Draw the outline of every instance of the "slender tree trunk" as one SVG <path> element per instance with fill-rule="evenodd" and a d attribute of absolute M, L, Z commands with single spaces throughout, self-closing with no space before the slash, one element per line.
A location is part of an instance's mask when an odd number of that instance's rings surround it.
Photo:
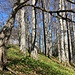
<path fill-rule="evenodd" d="M 25 19 L 24 21 L 25 16 L 24 18 L 25 12 L 25 8 L 23 7 L 20 11 L 20 21 L 21 29 L 20 27 L 21 31 L 21 39 L 20 44 L 21 42 L 20 46 L 20 50 L 25 54 L 26 57 L 26 36 L 25 32 L 26 34 L 25 29 Z M 24 2 L 24 0 L 21 0 L 21 2 Z"/>
<path fill-rule="evenodd" d="M 50 37 L 48 43 L 49 43 L 48 48 L 48 57 L 51 57 L 52 55 L 52 32 L 50 27 L 49 34 Z"/>
<path fill-rule="evenodd" d="M 45 53 L 46 51 L 46 56 L 48 56 L 48 46 L 47 41 L 48 35 L 47 31 L 48 33 L 48 28 L 47 30 L 48 26 L 47 19 L 47 14 L 48 13 L 44 12 L 44 19 L 45 31 L 45 37 L 44 35 L 45 39 L 46 49 Z M 44 4 L 45 5 L 46 5 L 45 1 Z"/>
<path fill-rule="evenodd" d="M 75 25 L 74 23 L 73 26 L 74 35 L 73 39 L 74 37 L 73 42 L 73 49 L 75 54 Z M 74 62 L 75 60 L 75 55 L 74 56 Z"/>
<path fill-rule="evenodd" d="M 58 49 L 58 58 L 61 63 L 61 39 L 60 41 L 61 36 L 59 35 L 61 35 L 60 28 L 60 22 L 57 27 L 57 33 L 58 45 L 57 43 Z M 59 19 L 58 18 L 58 20 L 59 20 Z"/>
<path fill-rule="evenodd" d="M 43 33 L 42 35 L 42 42 L 41 53 L 45 54 L 44 42 Z"/>
<path fill-rule="evenodd" d="M 65 55 L 66 56 L 65 58 L 67 63 L 69 63 L 69 54 L 68 54 L 68 33 L 67 33 L 67 24 L 65 20 L 63 21 L 63 25 L 64 25 L 64 45 L 65 47 L 64 48 L 65 49 Z M 65 3 L 64 3 L 64 10 L 66 10 L 67 9 L 67 2 L 65 6 Z M 66 13 L 63 13 L 63 16 L 66 17 Z M 64 1 L 65 2 L 65 1 Z"/>
<path fill-rule="evenodd" d="M 18 35 L 19 47 L 21 46 L 21 29 L 20 31 L 21 26 L 19 22 L 19 31 Z"/>
<path fill-rule="evenodd" d="M 41 53 L 41 35 L 39 33 L 39 53 Z"/>
<path fill-rule="evenodd" d="M 61 49 L 60 46 L 62 45 L 60 44 L 60 38 L 58 39 L 58 58 L 61 63 Z M 59 36 L 60 37 L 60 36 Z"/>
<path fill-rule="evenodd" d="M 70 35 L 69 33 L 70 37 L 70 40 L 71 44 L 70 42 L 71 47 L 70 45 L 71 51 L 70 49 L 71 55 L 71 63 L 75 63 L 75 53 L 74 44 L 75 46 L 74 41 L 74 34 L 73 25 L 74 25 L 71 21 L 69 24 Z M 70 13 L 70 17 L 69 15 L 70 19 L 74 20 L 73 19 L 73 13 Z M 68 9 L 72 9 L 72 4 L 70 4 L 70 8 Z"/>
<path fill-rule="evenodd" d="M 32 6 L 32 48 L 31 53 L 31 57 L 35 59 L 39 59 L 38 58 L 37 48 L 35 47 L 36 45 L 36 8 L 35 10 Z M 32 4 L 34 5 L 35 4 L 35 0 L 32 0 Z"/>
<path fill-rule="evenodd" d="M 61 31 L 61 61 L 62 63 L 65 62 L 65 56 L 64 43 L 64 38 L 63 27 L 63 23 L 62 19 L 60 19 Z M 61 0 L 59 2 L 59 10 L 63 9 L 64 5 L 63 7 L 63 1 Z M 61 12 L 60 14 L 62 15 Z"/>
<path fill-rule="evenodd" d="M 50 25 L 49 28 L 48 41 L 47 47 L 48 51 L 48 57 L 51 57 L 52 55 L 52 25 Z M 53 18 L 49 15 L 51 14 L 48 15 L 49 23 L 53 21 L 52 20 L 51 18 Z"/>
<path fill-rule="evenodd" d="M 68 52 L 68 39 L 67 34 L 68 36 L 67 32 L 66 21 L 64 21 L 64 40 L 65 52 L 66 60 L 67 64 L 69 61 L 69 58 L 68 55 L 69 57 Z"/>
<path fill-rule="evenodd" d="M 72 50 L 73 54 L 73 57 L 72 62 L 75 63 L 75 45 L 74 47 L 75 43 L 75 24 L 73 23 L 72 22 L 73 32 L 71 33 L 72 35 L 72 46 L 73 52 Z M 73 15 L 72 13 L 72 20 L 74 20 Z"/>
<path fill-rule="evenodd" d="M 69 59 L 69 63 L 72 62 L 72 57 L 73 59 L 72 53 L 73 55 L 72 49 L 72 45 L 71 34 L 70 25 L 71 23 L 66 21 L 67 28 L 67 32 L 68 36 L 67 34 L 68 38 L 68 49 Z M 68 17 L 67 12 L 66 14 L 66 19 Z M 71 9 L 71 4 L 69 4 L 69 5 Z M 69 15 L 70 19 L 71 17 L 71 15 Z M 66 8 L 69 9 L 69 7 Z"/>
<path fill-rule="evenodd" d="M 45 14 L 42 10 L 43 20 L 43 26 L 44 38 L 44 42 L 45 52 L 45 56 L 46 56 L 48 52 L 47 52 L 46 48 L 47 50 L 46 45 L 46 33 L 45 26 L 46 22 L 45 24 L 46 16 Z M 46 7 L 43 5 L 45 5 L 43 0 L 41 0 L 42 4 L 42 8 Z"/>

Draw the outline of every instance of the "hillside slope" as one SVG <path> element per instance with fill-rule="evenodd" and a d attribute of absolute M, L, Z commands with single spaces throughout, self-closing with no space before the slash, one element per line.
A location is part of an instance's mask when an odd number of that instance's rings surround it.
<path fill-rule="evenodd" d="M 15 75 L 11 72 L 15 72 L 16 74 L 17 75 L 75 75 L 75 72 L 72 68 L 66 67 L 51 60 L 43 55 L 39 54 L 37 55 L 39 55 L 38 60 L 33 60 L 32 58 L 28 57 L 25 58 L 21 52 L 19 51 L 19 47 L 17 46 L 8 46 L 7 49 L 8 47 L 8 51 L 7 55 L 8 61 L 7 66 L 12 70 L 10 71 L 2 71 L 4 72 L 0 71 L 0 75 Z"/>

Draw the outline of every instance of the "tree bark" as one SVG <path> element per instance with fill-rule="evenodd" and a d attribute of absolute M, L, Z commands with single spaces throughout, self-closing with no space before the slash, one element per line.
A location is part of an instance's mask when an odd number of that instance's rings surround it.
<path fill-rule="evenodd" d="M 65 55 L 66 62 L 69 63 L 69 59 L 68 48 L 68 36 L 67 29 L 68 31 L 67 27 L 67 24 L 65 20 L 63 21 L 64 29 L 64 43 Z M 67 2 L 66 4 L 64 0 L 64 8 L 62 9 L 66 10 L 67 8 Z M 65 16 L 66 18 L 66 13 L 64 11 L 63 16 Z"/>
<path fill-rule="evenodd" d="M 49 26 L 48 37 L 47 43 L 48 55 L 49 59 L 52 55 L 52 25 L 50 24 Z M 53 21 L 52 20 L 51 18 L 52 18 L 50 14 L 48 14 L 49 23 Z"/>
<path fill-rule="evenodd" d="M 64 43 L 64 38 L 63 25 L 63 21 L 64 20 L 60 19 L 61 31 L 61 61 L 62 63 L 65 62 L 65 56 Z M 63 9 L 64 5 L 63 7 L 63 1 L 61 0 L 59 2 L 59 10 Z M 61 13 L 60 13 L 61 15 L 63 14 Z"/>
<path fill-rule="evenodd" d="M 36 45 L 36 8 L 35 10 L 32 6 L 32 44 L 31 53 L 31 57 L 34 59 L 38 59 L 38 55 Z M 34 5 L 36 1 L 34 0 L 32 0 L 32 4 Z"/>
<path fill-rule="evenodd" d="M 21 37 L 20 44 L 21 42 L 20 46 L 20 50 L 25 54 L 26 57 L 26 36 L 25 23 L 25 18 L 24 20 L 25 16 L 24 18 L 25 14 L 25 10 L 24 6 L 21 10 L 20 8 L 20 23 L 21 29 L 20 27 L 21 31 L 20 29 L 21 33 Z M 20 0 L 22 1 L 20 3 L 24 2 L 24 0 Z"/>
<path fill-rule="evenodd" d="M 46 29 L 45 31 L 46 27 L 45 29 L 46 25 L 45 27 L 46 22 L 45 24 L 46 20 L 46 15 L 42 10 L 43 20 L 43 27 L 44 39 L 44 43 L 45 53 L 45 57 L 47 54 L 48 53 L 46 49 L 47 49 L 46 46 Z M 42 6 L 42 8 L 45 8 L 45 3 L 44 5 L 45 1 L 45 0 L 44 1 L 42 0 L 41 0 Z"/>

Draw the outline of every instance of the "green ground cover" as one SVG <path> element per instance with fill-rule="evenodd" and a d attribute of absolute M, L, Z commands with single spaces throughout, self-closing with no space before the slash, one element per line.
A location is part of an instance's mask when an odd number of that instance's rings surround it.
<path fill-rule="evenodd" d="M 16 74 L 17 72 L 17 75 L 75 75 L 75 73 L 74 69 L 61 65 L 63 64 L 57 64 L 59 63 L 55 62 L 52 60 L 48 58 L 41 54 L 38 54 L 38 60 L 35 60 L 30 57 L 26 56 L 28 57 L 24 57 L 24 56 L 20 51 L 18 46 L 15 46 L 11 45 L 7 47 L 8 50 L 7 55 L 8 61 L 7 66 L 11 68 Z M 0 75 L 14 75 L 12 72 L 8 71 L 0 71 Z"/>

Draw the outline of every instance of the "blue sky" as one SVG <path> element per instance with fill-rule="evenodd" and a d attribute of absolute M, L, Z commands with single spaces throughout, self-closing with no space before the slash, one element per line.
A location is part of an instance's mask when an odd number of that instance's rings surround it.
<path fill-rule="evenodd" d="M 1 26 L 6 23 L 7 20 L 9 16 L 11 11 L 11 7 L 10 7 L 8 2 L 6 1 L 8 0 L 0 0 L 0 26 Z"/>

